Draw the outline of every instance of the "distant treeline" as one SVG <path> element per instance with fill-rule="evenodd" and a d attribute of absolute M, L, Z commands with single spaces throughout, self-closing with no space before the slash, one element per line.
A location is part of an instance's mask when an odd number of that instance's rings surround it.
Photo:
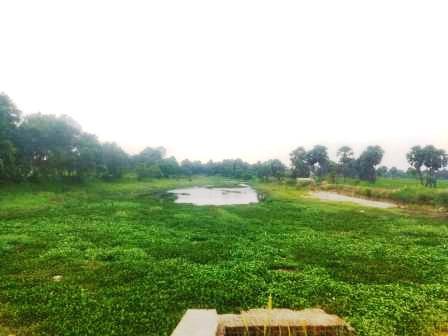
<path fill-rule="evenodd" d="M 280 179 L 284 177 L 309 177 L 335 179 L 339 176 L 361 179 L 374 182 L 378 176 L 394 177 L 415 176 L 426 186 L 435 186 L 437 178 L 448 178 L 448 172 L 442 169 L 447 166 L 447 155 L 444 151 L 433 146 L 413 147 L 406 156 L 411 166 L 406 172 L 393 167 L 389 169 L 380 165 L 385 151 L 379 146 L 369 146 L 356 159 L 352 149 L 345 145 L 338 150 L 338 162 L 330 161 L 326 146 L 317 145 L 307 152 L 303 147 L 299 147 L 290 153 L 290 167 L 276 159 L 250 164 L 240 159 L 230 159 L 217 162 L 205 162 L 185 160 L 180 163 L 173 157 L 166 157 L 166 150 L 162 147 L 152 148 L 148 147 L 136 155 L 129 155 L 115 143 L 100 143 L 95 135 L 84 132 L 79 124 L 68 116 L 47 115 L 39 113 L 28 115 L 24 117 L 8 96 L 2 93 L 0 97 L 0 181 L 9 182 L 53 180 L 67 180 L 80 181 L 90 178 L 101 178 L 107 180 L 119 179 L 125 172 L 135 172 L 139 179 L 198 175 L 217 175 L 245 179 L 256 177 L 266 179 Z"/>

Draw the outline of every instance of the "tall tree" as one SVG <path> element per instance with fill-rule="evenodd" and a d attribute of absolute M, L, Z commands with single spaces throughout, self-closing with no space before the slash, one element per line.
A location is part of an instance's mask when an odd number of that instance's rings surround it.
<path fill-rule="evenodd" d="M 28 171 L 27 175 L 31 175 L 37 178 L 48 178 L 72 174 L 74 156 L 76 155 L 76 146 L 82 133 L 81 128 L 74 120 L 67 116 L 46 115 L 38 113 L 26 116 L 19 128 L 19 143 L 21 151 L 21 162 L 24 167 Z"/>
<path fill-rule="evenodd" d="M 423 148 L 425 155 L 424 165 L 427 168 L 426 183 L 425 185 L 429 187 L 436 187 L 437 181 L 437 172 L 442 168 L 446 167 L 448 163 L 448 158 L 446 152 L 442 149 L 437 149 L 432 145 L 428 145 Z"/>
<path fill-rule="evenodd" d="M 368 146 L 358 159 L 358 163 L 359 175 L 360 179 L 372 182 L 376 182 L 376 171 L 375 167 L 381 163 L 384 154 L 384 150 L 379 146 Z"/>
<path fill-rule="evenodd" d="M 171 155 L 171 157 L 163 159 L 159 162 L 159 166 L 163 177 L 173 177 L 177 176 L 181 174 L 181 169 L 175 157 Z"/>
<path fill-rule="evenodd" d="M 290 153 L 290 160 L 292 168 L 292 173 L 293 177 L 308 177 L 310 172 L 310 168 L 307 161 L 307 154 L 306 150 L 302 147 L 298 147 Z"/>
<path fill-rule="evenodd" d="M 268 165 L 270 169 L 270 175 L 278 179 L 279 179 L 284 176 L 286 171 L 286 167 L 281 161 L 277 159 L 273 159 L 268 161 Z"/>
<path fill-rule="evenodd" d="M 414 168 L 420 182 L 423 186 L 424 182 L 423 175 L 421 170 L 424 165 L 426 154 L 424 149 L 420 146 L 415 146 L 411 148 L 411 149 L 407 154 L 406 156 L 409 164 Z"/>
<path fill-rule="evenodd" d="M 387 167 L 385 166 L 381 166 L 377 168 L 376 171 L 378 177 L 386 177 L 388 175 L 388 171 L 389 171 Z"/>
<path fill-rule="evenodd" d="M 73 161 L 71 169 L 79 180 L 83 179 L 90 176 L 96 176 L 99 172 L 102 162 L 101 163 L 102 153 L 102 148 L 100 143 L 95 135 L 86 133 L 82 133 L 75 145 L 75 148 L 73 152 Z"/>
<path fill-rule="evenodd" d="M 136 161 L 139 163 L 143 163 L 147 165 L 155 164 L 156 163 L 164 158 L 166 154 L 166 149 L 163 147 L 157 147 L 155 148 L 151 147 L 147 147 L 141 151 L 136 157 Z"/>
<path fill-rule="evenodd" d="M 188 159 L 184 159 L 181 163 L 181 168 L 182 174 L 188 176 L 192 176 L 193 174 L 193 166 L 192 162 Z"/>
<path fill-rule="evenodd" d="M 17 127 L 20 121 L 21 112 L 17 108 L 10 98 L 5 94 L 0 92 L 0 180 L 4 180 L 11 179 L 16 176 L 16 153 Z"/>
<path fill-rule="evenodd" d="M 123 174 L 128 166 L 129 159 L 127 153 L 120 147 L 115 143 L 104 143 L 102 145 L 101 154 L 102 170 L 100 173 L 101 177 L 107 180 L 112 180 L 120 178 Z"/>
<path fill-rule="evenodd" d="M 343 146 L 338 149 L 337 155 L 339 159 L 339 164 L 344 181 L 345 181 L 346 177 L 350 176 L 353 165 L 354 159 L 354 153 L 351 147 L 347 146 Z"/>
<path fill-rule="evenodd" d="M 321 145 L 315 145 L 307 154 L 307 162 L 309 165 L 311 170 L 314 174 L 320 178 L 324 176 L 328 172 L 329 164 L 329 159 L 326 147 Z"/>
<path fill-rule="evenodd" d="M 160 166 L 166 154 L 166 151 L 164 147 L 159 147 L 155 148 L 151 147 L 146 147 L 137 155 L 133 159 L 136 171 L 139 179 L 150 178 L 156 178 L 164 176 Z"/>

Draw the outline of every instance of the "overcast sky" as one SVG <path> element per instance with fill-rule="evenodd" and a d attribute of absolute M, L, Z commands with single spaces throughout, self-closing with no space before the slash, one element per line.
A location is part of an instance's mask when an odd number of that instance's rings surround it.
<path fill-rule="evenodd" d="M 68 114 L 78 121 L 86 131 L 96 133 L 101 141 L 115 141 L 130 152 L 136 152 L 147 146 L 165 146 L 169 153 L 178 157 L 204 160 L 240 157 L 251 162 L 277 157 L 287 162 L 289 151 L 298 146 L 327 145 L 333 158 L 339 145 L 349 144 L 359 153 L 368 144 L 380 144 L 386 151 L 385 164 L 406 168 L 405 152 L 412 145 L 430 143 L 448 149 L 448 1 L 259 1 L 184 1 L 91 1 L 0 0 L 0 91 L 7 93 L 24 113 Z"/>

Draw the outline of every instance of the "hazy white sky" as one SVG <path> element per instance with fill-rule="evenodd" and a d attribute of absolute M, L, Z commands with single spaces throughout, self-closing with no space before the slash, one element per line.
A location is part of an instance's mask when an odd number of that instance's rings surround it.
<path fill-rule="evenodd" d="M 239 157 L 252 162 L 277 157 L 287 162 L 289 152 L 299 145 L 310 147 L 317 143 L 327 145 L 333 158 L 338 145 L 352 145 L 358 153 L 365 145 L 378 144 L 386 149 L 385 164 L 406 167 L 405 152 L 411 145 L 432 143 L 448 150 L 448 1 L 322 1 L 169 1 L 91 1 L 0 0 L 0 90 L 8 94 L 25 113 L 38 112 L 70 115 L 83 125 L 84 130 L 97 134 L 102 141 L 115 141 L 132 153 L 146 146 L 164 145 L 175 157 L 206 160 Z"/>

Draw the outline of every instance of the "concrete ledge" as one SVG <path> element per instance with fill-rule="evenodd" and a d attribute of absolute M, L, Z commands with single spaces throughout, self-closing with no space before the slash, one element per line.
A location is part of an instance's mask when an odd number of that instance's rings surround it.
<path fill-rule="evenodd" d="M 297 311 L 286 309 L 253 309 L 241 312 L 241 314 L 226 314 L 218 315 L 216 310 L 198 309 L 189 309 L 184 315 L 171 336 L 261 336 L 269 335 L 271 336 L 294 335 L 300 336 L 311 335 L 316 336 L 320 335 L 331 336 L 351 336 L 355 335 L 353 328 L 341 318 L 335 315 L 328 314 L 323 310 L 314 308 Z"/>
<path fill-rule="evenodd" d="M 217 331 L 218 327 L 218 316 L 216 310 L 212 309 L 208 310 L 204 309 L 189 309 L 184 315 L 174 331 L 170 336 L 216 336 Z"/>

